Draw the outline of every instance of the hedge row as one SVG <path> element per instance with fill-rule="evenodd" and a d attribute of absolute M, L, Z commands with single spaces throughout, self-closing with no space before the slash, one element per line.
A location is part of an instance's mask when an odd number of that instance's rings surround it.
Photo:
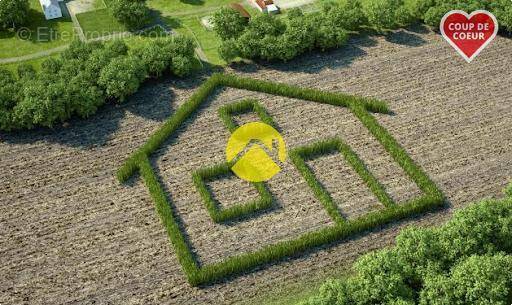
<path fill-rule="evenodd" d="M 311 145 L 297 148 L 290 152 L 290 158 L 314 192 L 317 197 L 324 205 L 324 206 L 333 220 L 339 223 L 345 222 L 331 196 L 316 177 L 312 170 L 307 166 L 306 161 L 317 157 L 335 152 L 341 153 L 345 159 L 356 172 L 380 202 L 386 207 L 390 207 L 396 203 L 393 200 L 386 191 L 384 187 L 367 168 L 365 164 L 351 148 L 339 138 L 324 140 Z"/>
<path fill-rule="evenodd" d="M 258 192 L 260 198 L 246 203 L 237 204 L 228 208 L 221 208 L 219 202 L 214 197 L 207 185 L 207 182 L 213 181 L 218 178 L 224 177 L 232 174 L 231 168 L 232 164 L 228 163 L 224 163 L 218 165 L 199 169 L 192 174 L 195 186 L 202 198 L 206 208 L 214 222 L 221 223 L 221 222 L 232 221 L 247 217 L 254 213 L 271 207 L 273 201 L 272 196 L 264 183 L 250 183 Z"/>
<path fill-rule="evenodd" d="M 469 12 L 479 9 L 487 9 L 495 14 L 502 28 L 506 31 L 512 32 L 512 2 L 505 0 L 489 1 L 485 0 L 346 0 L 325 2 L 322 11 L 306 14 L 299 9 L 291 9 L 284 18 L 265 14 L 254 16 L 248 21 L 233 9 L 223 8 L 214 14 L 212 20 L 215 31 L 222 41 L 219 51 L 221 55 L 226 61 L 230 61 L 238 57 L 252 59 L 260 59 L 268 61 L 275 60 L 287 61 L 313 49 L 323 50 L 335 48 L 345 44 L 351 32 L 370 28 L 381 32 L 406 26 L 421 21 L 437 29 L 442 18 L 449 10 L 460 9 Z"/>
<path fill-rule="evenodd" d="M 0 68 L 0 130 L 30 129 L 36 126 L 51 127 L 60 122 L 64 122 L 74 115 L 85 118 L 95 113 L 100 106 L 104 104 L 106 99 L 121 102 L 137 91 L 141 83 L 148 77 L 158 77 L 167 71 L 180 77 L 190 73 L 194 64 L 194 45 L 191 39 L 183 36 L 154 39 L 143 47 L 130 50 L 123 41 L 118 40 L 106 43 L 86 43 L 74 41 L 69 48 L 62 53 L 60 58 L 49 58 L 42 63 L 40 72 L 36 73 L 32 66 L 21 64 L 18 68 L 18 78 L 9 71 Z"/>
<path fill-rule="evenodd" d="M 435 29 L 438 29 L 441 20 L 444 15 L 451 10 L 457 9 L 465 11 L 469 13 L 476 10 L 487 10 L 493 13 L 498 20 L 501 29 L 504 31 L 512 32 L 512 2 L 507 0 L 495 0 L 491 1 L 485 0 L 405 0 L 407 10 L 412 17 L 423 21 Z"/>
<path fill-rule="evenodd" d="M 256 113 L 261 121 L 275 128 L 278 128 L 273 119 L 268 113 L 264 107 L 256 100 L 252 99 L 247 99 L 239 102 L 226 105 L 219 108 L 218 112 L 219 116 L 231 133 L 238 128 L 236 123 L 233 118 L 236 114 L 237 115 L 253 112 Z"/>
<path fill-rule="evenodd" d="M 444 206 L 444 196 L 423 172 L 419 167 L 415 165 L 405 152 L 383 129 L 368 111 L 375 109 L 387 109 L 384 103 L 333 93 L 328 94 L 317 90 L 300 88 L 291 86 L 238 77 L 231 75 L 214 74 L 175 113 L 139 150 L 135 152 L 118 171 L 118 178 L 121 182 L 125 181 L 138 170 L 143 177 L 155 202 L 157 209 L 189 281 L 193 285 L 207 284 L 248 271 L 258 266 L 275 262 L 298 255 L 308 250 L 342 240 L 356 233 L 377 228 L 382 225 L 439 207 Z M 174 134 L 182 123 L 193 114 L 218 86 L 225 86 L 304 99 L 316 102 L 348 107 L 371 128 L 379 140 L 399 163 L 414 181 L 422 183 L 419 187 L 425 192 L 423 197 L 399 205 L 393 204 L 381 210 L 372 212 L 357 219 L 341 223 L 316 231 L 305 234 L 293 240 L 284 241 L 264 247 L 254 252 L 229 257 L 218 263 L 201 266 L 195 261 L 182 233 L 176 223 L 172 202 L 168 201 L 148 160 L 151 154 L 163 144 L 165 140 Z M 355 163 L 359 159 L 352 156 L 351 160 Z M 365 170 L 364 165 L 360 165 L 358 170 Z"/>
<path fill-rule="evenodd" d="M 397 238 L 395 247 L 371 253 L 360 258 L 354 266 L 355 275 L 347 280 L 329 280 L 322 286 L 317 294 L 309 299 L 300 303 L 302 305 L 349 305 L 392 304 L 413 305 L 464 304 L 481 305 L 486 304 L 507 305 L 512 303 L 512 197 L 500 201 L 486 200 L 458 211 L 448 223 L 438 228 L 421 228 L 413 227 L 402 231 Z"/>

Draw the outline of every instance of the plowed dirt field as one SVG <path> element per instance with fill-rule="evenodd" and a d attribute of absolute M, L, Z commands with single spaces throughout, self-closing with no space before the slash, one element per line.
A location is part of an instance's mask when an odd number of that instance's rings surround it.
<path fill-rule="evenodd" d="M 106 107 L 90 119 L 72 121 L 70 127 L 0 135 L 0 304 L 229 304 L 247 302 L 285 287 L 291 291 L 309 279 L 329 276 L 347 268 L 361 253 L 390 245 L 399 230 L 408 225 L 430 225 L 442 223 L 457 209 L 482 198 L 501 196 L 501 191 L 512 177 L 512 40 L 500 36 L 469 65 L 438 35 L 422 29 L 399 31 L 386 37 L 360 37 L 352 39 L 349 46 L 330 53 L 308 56 L 287 64 L 238 66 L 227 69 L 231 73 L 325 90 L 374 97 L 387 102 L 395 114 L 375 116 L 448 197 L 449 208 L 363 234 L 346 241 L 206 287 L 194 288 L 188 284 L 147 190 L 138 175 L 122 186 L 115 178 L 116 170 L 193 92 L 206 76 L 181 81 L 167 80 L 149 83 L 124 105 Z M 289 163 L 268 185 L 277 202 L 273 209 L 236 223 L 214 225 L 194 188 L 190 171 L 224 161 L 224 147 L 230 134 L 217 115 L 218 106 L 250 97 L 258 99 L 274 118 L 289 148 L 334 136 L 342 137 L 359 155 L 395 200 L 401 202 L 419 196 L 419 191 L 366 129 L 347 109 L 234 89 L 225 89 L 213 96 L 197 115 L 182 127 L 178 136 L 168 141 L 151 160 L 161 178 L 200 263 L 214 263 L 228 256 L 246 252 L 329 225 L 331 220 L 295 168 Z M 340 155 L 330 155 L 307 162 L 332 195 L 345 217 L 352 218 L 381 206 Z M 233 179 L 223 179 L 210 185 L 217 199 L 225 206 L 254 198 L 258 195 L 250 186 Z M 237 117 L 238 123 L 255 119 L 250 115 Z"/>

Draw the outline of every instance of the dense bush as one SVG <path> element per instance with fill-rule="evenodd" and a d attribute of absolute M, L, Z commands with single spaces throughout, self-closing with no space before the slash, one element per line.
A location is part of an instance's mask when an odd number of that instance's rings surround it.
<path fill-rule="evenodd" d="M 368 24 L 378 30 L 393 29 L 406 24 L 410 21 L 410 16 L 404 5 L 404 0 L 362 0 L 363 11 L 368 19 Z"/>
<path fill-rule="evenodd" d="M 194 45 L 191 39 L 184 37 L 152 39 L 143 49 L 129 50 L 125 43 L 119 40 L 103 43 L 91 43 L 73 42 L 68 49 L 61 54 L 60 58 L 50 58 L 41 63 L 41 70 L 38 74 L 31 65 L 19 65 L 17 78 L 8 71 L 0 70 L 0 129 L 5 130 L 32 128 L 36 126 L 52 127 L 55 123 L 62 122 L 74 115 L 87 117 L 96 112 L 107 98 L 121 102 L 136 91 L 148 75 L 159 76 L 167 71 L 181 77 L 190 72 L 194 63 Z"/>
<path fill-rule="evenodd" d="M 226 40 L 234 38 L 238 38 L 243 32 L 248 22 L 246 18 L 242 17 L 238 12 L 230 8 L 222 8 L 213 14 L 211 21 L 213 25 L 216 30 L 216 34 L 223 40 Z"/>
<path fill-rule="evenodd" d="M 107 96 L 107 97 L 116 99 L 122 102 L 130 95 L 137 91 L 142 81 L 146 76 L 146 72 L 143 63 L 133 56 L 123 57 L 125 56 L 115 58 L 101 71 L 98 83 L 104 90 Z"/>
<path fill-rule="evenodd" d="M 136 30 L 140 29 L 149 24 L 151 18 L 149 9 L 146 5 L 146 0 L 113 0 L 110 4 L 110 8 L 114 17 L 120 22 L 126 26 L 130 30 Z"/>
<path fill-rule="evenodd" d="M 324 13 L 331 22 L 335 23 L 336 27 L 340 27 L 349 30 L 357 30 L 368 23 L 367 18 L 363 11 L 362 6 L 360 1 L 354 1 L 344 0 L 346 1 L 334 2 L 327 2 L 323 7 Z"/>
<path fill-rule="evenodd" d="M 16 28 L 20 26 L 25 24 L 28 20 L 29 2 L 28 0 L 0 0 L 0 29 L 9 29 Z"/>
<path fill-rule="evenodd" d="M 512 197 L 512 182 L 510 182 L 507 187 L 506 187 L 504 191 L 505 195 L 506 195 L 510 197 Z"/>
<path fill-rule="evenodd" d="M 278 18 L 274 16 L 263 14 L 252 18 L 242 31 L 242 23 L 234 32 L 228 23 L 215 22 L 215 32 L 224 40 L 219 52 L 225 60 L 230 61 L 237 57 L 256 59 L 286 61 L 313 49 L 324 50 L 341 46 L 347 41 L 348 37 L 347 31 L 343 28 L 336 18 L 336 14 L 324 12 L 305 15 L 298 9 L 292 9 L 285 18 Z M 229 9 L 224 9 L 218 16 L 225 15 Z"/>
<path fill-rule="evenodd" d="M 446 225 L 438 228 L 410 228 L 401 232 L 394 248 L 381 250 L 364 256 L 358 260 L 354 267 L 357 275 L 346 280 L 332 280 L 324 284 L 318 294 L 301 303 L 305 305 L 386 304 L 456 305 L 475 304 L 511 304 L 512 294 L 512 197 L 499 201 L 487 200 L 458 211 Z"/>
<path fill-rule="evenodd" d="M 424 305 L 429 305 L 446 304 L 453 305 L 480 304 L 509 305 L 512 291 L 512 256 L 501 253 L 481 256 L 476 255 L 472 256 L 467 259 L 460 262 L 453 267 L 449 274 L 437 274 L 426 278 L 425 283 L 420 296 L 419 304 Z"/>
<path fill-rule="evenodd" d="M 404 0 L 409 3 L 406 5 L 416 18 L 423 20 L 427 24 L 437 29 L 443 16 L 451 10 L 457 9 L 465 11 L 469 13 L 476 10 L 481 9 L 487 10 L 493 13 L 497 18 L 502 30 L 512 32 L 512 2 L 505 0 L 494 0 L 496 1 L 481 0 Z"/>
<path fill-rule="evenodd" d="M 235 10 L 228 8 L 223 8 L 214 14 L 212 20 L 215 31 L 222 41 L 219 51 L 222 58 L 229 62 L 237 57 L 270 61 L 275 60 L 286 61 L 314 49 L 325 50 L 339 47 L 347 41 L 349 31 L 356 31 L 370 28 L 381 32 L 409 25 L 415 22 L 422 21 L 437 29 L 443 16 L 450 10 L 458 9 L 470 12 L 479 9 L 485 9 L 495 13 L 502 30 L 512 32 L 512 2 L 505 0 L 490 1 L 486 0 L 352 0 L 340 0 L 324 2 L 323 11 L 305 14 L 298 9 L 289 10 L 285 17 L 262 15 L 255 16 L 248 22 Z"/>

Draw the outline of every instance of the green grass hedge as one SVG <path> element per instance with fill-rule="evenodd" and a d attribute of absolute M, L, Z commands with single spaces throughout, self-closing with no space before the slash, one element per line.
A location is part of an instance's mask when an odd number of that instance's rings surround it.
<path fill-rule="evenodd" d="M 314 192 L 317 197 L 323 204 L 328 213 L 333 220 L 338 223 L 343 223 L 345 221 L 339 211 L 336 204 L 328 192 L 318 180 L 313 172 L 306 163 L 307 160 L 334 152 L 339 152 L 362 179 L 380 202 L 386 207 L 390 207 L 396 203 L 393 200 L 387 193 L 384 187 L 367 168 L 363 161 L 359 157 L 348 145 L 338 138 L 321 141 L 311 145 L 296 148 L 290 152 L 290 158 Z"/>
<path fill-rule="evenodd" d="M 214 179 L 232 174 L 231 167 L 233 166 L 229 163 L 223 163 L 218 165 L 199 169 L 193 173 L 193 181 L 205 204 L 205 206 L 213 220 L 218 223 L 229 221 L 233 221 L 241 218 L 245 218 L 254 213 L 271 207 L 273 201 L 272 196 L 264 183 L 250 183 L 258 192 L 260 198 L 246 203 L 237 204 L 231 207 L 225 209 L 221 208 L 218 201 L 214 197 L 207 185 L 207 182 L 216 180 Z"/>
<path fill-rule="evenodd" d="M 388 113 L 389 109 L 383 102 L 337 93 L 329 93 L 316 90 L 222 74 L 215 74 L 207 81 L 158 129 L 143 146 L 132 155 L 118 171 L 117 176 L 120 182 L 124 182 L 136 172 L 140 172 L 156 205 L 156 209 L 165 227 L 189 281 L 193 285 L 207 284 L 248 271 L 256 267 L 298 255 L 314 248 L 342 240 L 357 233 L 378 228 L 388 223 L 443 206 L 444 202 L 443 194 L 421 169 L 412 160 L 393 138 L 371 115 L 371 111 Z M 180 230 L 171 203 L 166 196 L 148 160 L 154 151 L 158 149 L 169 136 L 174 136 L 179 126 L 197 110 L 218 87 L 225 86 L 283 96 L 349 108 L 367 127 L 424 193 L 421 197 L 399 205 L 392 204 L 382 187 L 367 170 L 361 160 L 350 149 L 340 141 L 336 142 L 337 149 L 341 151 L 386 207 L 378 211 L 374 211 L 354 220 L 339 222 L 332 226 L 304 234 L 295 239 L 272 244 L 252 252 L 229 257 L 218 263 L 207 265 L 201 265 L 194 260 L 183 234 Z M 244 102 L 221 110 L 221 116 L 234 111 L 249 109 L 255 105 L 253 102 Z M 224 165 L 217 168 L 207 170 L 205 177 L 225 172 L 229 166 Z M 226 120 L 228 129 L 234 128 L 233 122 Z M 203 189 L 204 199 L 208 196 Z"/>
<path fill-rule="evenodd" d="M 277 129 L 277 127 L 273 119 L 268 113 L 264 107 L 256 100 L 252 99 L 247 99 L 239 102 L 230 104 L 220 107 L 218 112 L 221 119 L 231 133 L 239 127 L 236 123 L 233 118 L 236 115 L 244 114 L 252 112 L 256 113 L 262 122 L 271 126 Z"/>

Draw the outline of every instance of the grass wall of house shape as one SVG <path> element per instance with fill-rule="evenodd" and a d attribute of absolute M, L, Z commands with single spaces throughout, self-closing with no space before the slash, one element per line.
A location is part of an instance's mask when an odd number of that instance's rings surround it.
<path fill-rule="evenodd" d="M 131 155 L 116 174 L 120 182 L 124 182 L 137 172 L 141 175 L 155 204 L 156 209 L 165 227 L 180 262 L 190 284 L 195 286 L 213 283 L 222 279 L 249 271 L 258 266 L 276 262 L 315 248 L 345 239 L 357 233 L 377 228 L 388 223 L 441 207 L 445 201 L 442 193 L 435 184 L 411 158 L 389 133 L 377 121 L 371 113 L 391 113 L 386 104 L 377 100 L 338 93 L 334 93 L 224 74 L 214 74 L 155 132 L 144 145 Z M 399 165 L 422 192 L 422 196 L 402 204 L 396 204 L 353 150 L 339 138 L 326 139 L 311 145 L 292 149 L 289 154 L 290 158 L 334 221 L 335 225 L 303 234 L 297 238 L 272 244 L 251 252 L 229 257 L 220 262 L 201 266 L 194 257 L 181 229 L 172 205 L 167 196 L 149 160 L 151 154 L 161 146 L 167 138 L 171 137 L 178 129 L 216 89 L 222 87 L 230 87 L 349 108 Z M 341 153 L 383 205 L 383 209 L 371 212 L 354 220 L 345 220 L 340 214 L 327 191 L 323 187 L 306 164 L 305 160 L 334 151 Z M 194 182 L 213 221 L 220 222 L 246 216 L 253 212 L 269 207 L 272 203 L 272 198 L 264 183 L 254 184 L 260 195 L 259 200 L 235 206 L 229 209 L 222 210 L 217 206 L 205 185 L 208 180 L 228 173 L 229 164 L 220 164 L 215 166 L 200 169 L 192 174 Z M 253 100 L 249 100 L 219 108 L 219 115 L 226 126 L 231 132 L 237 127 L 232 117 L 236 112 L 255 111 L 262 121 L 275 126 L 272 119 L 260 104 Z"/>

